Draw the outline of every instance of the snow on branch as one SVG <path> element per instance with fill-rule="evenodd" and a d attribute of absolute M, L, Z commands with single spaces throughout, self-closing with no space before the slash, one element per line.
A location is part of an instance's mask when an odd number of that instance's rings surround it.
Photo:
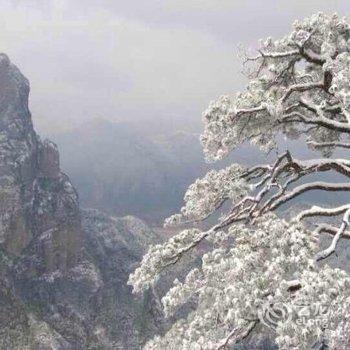
<path fill-rule="evenodd" d="M 315 257 L 316 261 L 322 260 L 326 258 L 332 254 L 335 250 L 338 242 L 341 237 L 344 233 L 347 227 L 350 226 L 349 219 L 350 213 L 350 209 L 347 209 L 343 217 L 343 219 L 342 223 L 337 232 L 334 236 L 332 242 L 328 248 L 318 253 Z"/>
<path fill-rule="evenodd" d="M 219 171 L 212 170 L 206 174 L 204 178 L 196 180 L 196 182 L 189 187 L 184 197 L 185 205 L 181 210 L 181 214 L 174 215 L 165 221 L 165 225 L 169 226 L 185 222 L 185 223 L 202 220 L 206 219 L 209 215 L 219 208 L 225 201 L 229 199 L 234 202 L 245 196 L 249 191 L 250 187 L 244 180 L 241 175 L 244 171 L 243 167 L 237 164 L 234 164 L 224 169 Z"/>
<path fill-rule="evenodd" d="M 299 221 L 307 217 L 318 216 L 337 216 L 344 213 L 346 211 L 350 209 L 350 204 L 346 204 L 348 205 L 343 205 L 338 207 L 332 208 L 324 208 L 317 206 L 313 206 L 312 208 L 303 211 L 298 214 L 294 220 Z"/>
<path fill-rule="evenodd" d="M 312 147 L 316 148 L 331 147 L 336 147 L 350 149 L 350 143 L 338 142 L 321 142 L 309 141 L 306 143 Z"/>
<path fill-rule="evenodd" d="M 254 62 L 258 61 L 255 78 L 250 81 L 245 91 L 239 93 L 235 96 L 225 96 L 211 103 L 203 115 L 205 130 L 202 136 L 202 142 L 206 158 L 210 161 L 219 160 L 226 156 L 230 151 L 246 141 L 252 142 L 264 150 L 269 150 L 275 146 L 273 141 L 275 136 L 281 132 L 287 135 L 294 133 L 297 124 L 309 124 L 318 125 L 324 130 L 318 131 L 334 130 L 340 133 L 350 133 L 349 119 L 350 115 L 350 56 L 348 51 L 347 36 L 348 24 L 337 17 L 331 19 L 321 14 L 315 29 L 310 30 L 310 26 L 304 26 L 296 27 L 292 34 L 278 41 L 274 42 L 270 39 L 261 44 L 258 56 L 247 60 Z M 293 123 L 290 119 L 290 106 L 294 106 L 293 112 L 300 117 Z M 309 135 L 317 141 L 317 133 Z M 305 61 L 305 64 L 295 65 L 299 61 Z M 337 37 L 337 41 L 333 41 L 329 37 Z"/>
<path fill-rule="evenodd" d="M 317 190 L 333 193 L 350 191 L 350 157 L 338 158 L 332 156 L 332 150 L 337 147 L 349 149 L 350 145 L 342 141 L 350 136 L 350 27 L 346 20 L 336 15 L 331 16 L 320 13 L 293 24 L 292 32 L 279 40 L 268 39 L 261 42 L 257 57 L 246 58 L 245 65 L 252 65 L 248 85 L 244 91 L 232 96 L 223 96 L 211 103 L 203 114 L 204 130 L 201 141 L 207 161 L 216 161 L 225 157 L 234 149 L 247 142 L 265 151 L 276 149 L 276 159 L 269 164 L 258 165 L 248 168 L 235 164 L 220 170 L 213 170 L 190 186 L 186 193 L 182 210 L 165 221 L 166 225 L 189 224 L 207 219 L 213 212 L 224 211 L 216 224 L 203 230 L 189 228 L 169 239 L 166 243 L 152 246 L 129 279 L 135 293 L 139 293 L 156 283 L 161 274 L 192 251 L 201 256 L 201 264 L 174 282 L 173 287 L 161 298 L 167 317 L 173 315 L 179 307 L 191 301 L 195 307 L 183 318 L 174 323 L 164 335 L 155 337 L 146 344 L 145 349 L 208 350 L 228 349 L 257 329 L 269 326 L 263 316 L 270 311 L 282 307 L 287 317 L 274 323 L 275 341 L 281 350 L 306 350 L 326 345 L 333 350 L 346 350 L 350 348 L 350 279 L 347 273 L 318 262 L 326 259 L 335 252 L 341 238 L 350 239 L 350 203 L 326 208 L 321 203 L 310 208 L 290 210 L 290 220 L 282 219 L 275 214 L 282 205 L 295 203 L 302 194 Z M 306 160 L 295 159 L 290 151 L 278 153 L 275 137 L 282 134 L 291 138 L 306 136 L 308 145 L 321 152 L 324 157 Z M 320 174 L 324 172 L 331 172 L 344 178 L 343 182 L 320 181 Z M 326 233 L 332 236 L 331 244 L 322 251 L 319 244 L 320 235 Z M 315 307 L 328 310 L 323 323 L 318 323 L 319 315 L 314 312 Z M 302 317 L 295 310 L 300 306 L 305 310 Z M 207 242 L 200 251 L 195 249 L 203 241 Z M 322 222 L 325 218 L 332 219 L 331 223 Z M 337 228 L 337 220 L 340 215 L 342 219 Z"/>

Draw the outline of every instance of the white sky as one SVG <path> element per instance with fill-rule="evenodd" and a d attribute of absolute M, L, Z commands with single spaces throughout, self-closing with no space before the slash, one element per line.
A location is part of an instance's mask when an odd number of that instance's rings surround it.
<path fill-rule="evenodd" d="M 259 39 L 268 36 L 277 37 L 288 33 L 293 19 L 302 18 L 318 11 L 335 12 L 350 17 L 350 1 L 312 0 L 287 1 L 257 0 L 243 1 L 225 0 L 38 0 L 0 0 L 0 51 L 5 52 L 30 80 L 32 88 L 30 103 L 34 122 L 39 131 L 49 133 L 74 126 L 87 120 L 99 118 L 115 120 L 146 122 L 150 120 L 176 121 L 185 125 L 200 124 L 201 113 L 209 101 L 224 93 L 234 92 L 244 87 L 244 79 L 240 73 L 240 63 L 236 55 L 239 43 L 247 47 L 254 47 Z"/>

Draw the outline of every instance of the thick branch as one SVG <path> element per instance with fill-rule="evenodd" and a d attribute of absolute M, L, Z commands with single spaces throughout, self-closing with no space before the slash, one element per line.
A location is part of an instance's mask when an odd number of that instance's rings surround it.
<path fill-rule="evenodd" d="M 307 144 L 315 148 L 331 147 L 348 148 L 346 149 L 350 148 L 350 143 L 336 142 L 325 142 L 321 143 L 313 141 L 308 141 Z"/>
<path fill-rule="evenodd" d="M 313 83 L 298 84 L 290 86 L 288 90 L 286 92 L 282 99 L 282 102 L 285 102 L 288 98 L 293 92 L 303 92 L 317 88 L 322 89 L 324 88 L 324 83 L 322 82 L 311 82 Z"/>
<path fill-rule="evenodd" d="M 350 209 L 350 204 L 349 204 L 334 208 L 324 208 L 316 206 L 313 206 L 312 208 L 303 211 L 297 215 L 296 220 L 299 221 L 307 217 L 318 216 L 328 216 L 326 217 L 333 216 L 337 216 L 344 213 L 345 211 Z"/>
<path fill-rule="evenodd" d="M 310 50 L 307 50 L 303 47 L 301 47 L 299 53 L 300 51 L 300 55 L 307 61 L 321 66 L 325 63 L 325 60 L 320 57 L 321 56 L 317 54 Z"/>
<path fill-rule="evenodd" d="M 320 252 L 316 255 L 315 260 L 318 261 L 322 260 L 330 256 L 335 250 L 338 242 L 341 237 L 344 233 L 347 226 L 348 228 L 349 224 L 350 209 L 348 209 L 345 213 L 343 219 L 343 221 L 337 232 L 333 238 L 332 242 L 328 248 Z"/>
<path fill-rule="evenodd" d="M 222 350 L 233 344 L 243 340 L 248 337 L 250 333 L 251 333 L 258 323 L 258 321 L 252 321 L 245 327 L 238 327 L 236 328 L 231 332 L 229 334 L 217 348 L 217 350 Z"/>
<path fill-rule="evenodd" d="M 328 224 L 322 223 L 317 228 L 315 232 L 317 234 L 319 234 L 324 232 L 334 236 L 338 232 L 338 228 Z M 344 231 L 342 237 L 345 239 L 350 239 L 350 231 L 348 230 L 349 231 Z"/>
<path fill-rule="evenodd" d="M 325 117 L 325 116 L 321 109 L 317 108 L 311 101 L 301 98 L 300 100 L 300 104 L 307 109 L 317 115 L 316 117 L 308 118 L 297 112 L 299 118 L 306 124 L 314 124 L 322 126 L 328 128 L 332 130 L 348 133 L 350 133 L 350 124 L 347 122 L 341 122 Z"/>
<path fill-rule="evenodd" d="M 335 191 L 350 191 L 350 183 L 333 183 L 323 182 L 319 181 L 321 182 L 316 182 L 305 184 L 298 186 L 288 193 L 280 198 L 269 207 L 269 211 L 275 210 L 283 204 L 292 199 L 304 193 L 312 190 Z"/>

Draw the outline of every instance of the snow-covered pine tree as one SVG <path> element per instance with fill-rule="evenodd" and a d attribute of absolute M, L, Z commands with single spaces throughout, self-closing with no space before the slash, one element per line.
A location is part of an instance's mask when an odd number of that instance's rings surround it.
<path fill-rule="evenodd" d="M 350 203 L 335 207 L 314 206 L 301 210 L 289 220 L 277 216 L 276 210 L 289 202 L 296 202 L 301 194 L 316 190 L 333 192 L 350 190 L 350 159 L 336 158 L 333 151 L 338 148 L 349 149 L 350 123 L 350 25 L 337 15 L 330 16 L 320 13 L 299 22 L 294 22 L 292 33 L 275 42 L 270 38 L 261 43 L 256 57 L 246 57 L 244 64 L 250 64 L 249 83 L 245 91 L 233 96 L 224 96 L 211 103 L 203 115 L 205 127 L 201 140 L 207 161 L 221 160 L 242 143 L 250 142 L 264 150 L 276 148 L 276 136 L 296 137 L 321 153 L 321 159 L 297 160 L 290 151 L 279 153 L 273 163 L 259 165 L 249 168 L 236 164 L 219 171 L 213 170 L 190 186 L 184 198 L 185 204 L 180 213 L 166 220 L 166 225 L 179 225 L 204 220 L 227 202 L 232 202 L 231 209 L 210 229 L 203 231 L 196 228 L 186 229 L 163 244 L 150 247 L 141 264 L 130 277 L 129 281 L 136 294 L 153 285 L 163 273 L 204 240 L 211 242 L 212 250 L 203 254 L 201 268 L 194 268 L 181 283 L 177 280 L 162 300 L 166 315 L 171 315 L 178 307 L 191 299 L 196 301 L 196 308 L 184 319 L 178 320 L 165 335 L 156 337 L 147 343 L 146 348 L 159 350 L 220 349 L 228 348 L 266 325 L 264 318 L 269 311 L 281 317 L 275 325 L 276 342 L 280 349 L 330 349 L 345 350 L 350 348 L 350 278 L 344 271 L 327 266 L 327 258 L 334 253 L 341 238 L 350 239 L 349 217 Z M 344 178 L 343 182 L 312 181 L 324 172 L 334 172 Z M 330 246 L 320 249 L 319 238 L 322 234 L 331 235 Z M 323 322 L 317 322 L 320 315 L 322 309 Z M 302 316 L 294 310 L 303 308 Z"/>

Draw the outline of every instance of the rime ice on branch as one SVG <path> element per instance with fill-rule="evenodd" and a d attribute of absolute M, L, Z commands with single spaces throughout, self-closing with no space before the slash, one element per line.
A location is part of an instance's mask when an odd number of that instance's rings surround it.
<path fill-rule="evenodd" d="M 162 300 L 166 314 L 170 315 L 181 305 L 193 299 L 198 307 L 189 313 L 188 317 L 179 321 L 162 337 L 156 337 L 146 345 L 146 349 L 224 349 L 244 339 L 254 331 L 263 327 L 259 314 L 266 303 L 271 306 L 282 303 L 291 309 L 301 304 L 308 310 L 316 306 L 327 308 L 327 325 L 315 323 L 315 316 L 310 311 L 301 326 L 293 317 L 276 325 L 276 341 L 281 349 L 320 349 L 325 346 L 334 349 L 350 349 L 350 278 L 345 272 L 319 263 L 334 253 L 341 238 L 350 238 L 350 203 L 335 207 L 314 206 L 299 212 L 288 222 L 278 217 L 274 211 L 286 203 L 296 202 L 301 194 L 316 190 L 331 192 L 350 191 L 350 159 L 332 157 L 335 148 L 350 149 L 350 25 L 337 15 L 330 16 L 320 13 L 299 22 L 295 22 L 291 34 L 277 41 L 270 39 L 262 42 L 256 57 L 246 57 L 244 64 L 250 66 L 249 83 L 245 91 L 233 96 L 224 96 L 211 103 L 203 115 L 205 129 L 201 139 L 206 159 L 211 162 L 222 159 L 242 143 L 249 142 L 264 150 L 275 149 L 275 137 L 280 134 L 306 141 L 309 147 L 320 151 L 321 158 L 298 161 L 289 150 L 278 155 L 272 164 L 261 164 L 248 169 L 236 164 L 219 171 L 212 171 L 191 185 L 185 196 L 185 204 L 180 213 L 168 219 L 165 224 L 170 225 L 200 221 L 205 219 L 227 202 L 231 203 L 230 209 L 212 228 L 202 232 L 196 228 L 183 231 L 162 245 L 153 246 L 128 281 L 137 293 L 154 284 L 164 270 L 177 263 L 183 255 L 192 250 L 203 240 L 210 241 L 214 249 L 202 256 L 202 265 L 189 273 L 182 283 L 177 280 Z M 311 173 L 313 179 L 325 171 L 342 175 L 344 182 L 309 181 Z M 332 235 L 331 244 L 322 251 L 318 244 L 320 234 Z M 325 218 L 333 218 L 331 225 Z M 312 224 L 304 224 L 307 217 Z"/>

